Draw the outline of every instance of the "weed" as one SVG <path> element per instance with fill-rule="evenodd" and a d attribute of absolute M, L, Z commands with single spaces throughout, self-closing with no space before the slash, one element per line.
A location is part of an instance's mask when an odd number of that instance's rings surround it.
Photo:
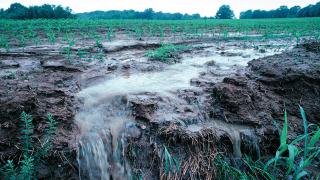
<path fill-rule="evenodd" d="M 33 134 L 34 128 L 32 124 L 32 117 L 31 115 L 24 112 L 23 111 L 20 118 L 22 127 L 21 136 L 22 152 L 24 156 L 28 156 L 30 151 L 32 150 L 33 146 L 33 140 L 31 136 Z"/>
<path fill-rule="evenodd" d="M 152 60 L 156 60 L 161 61 L 167 63 L 173 62 L 177 62 L 177 59 L 179 59 L 179 53 L 180 53 L 187 50 L 188 48 L 187 46 L 179 45 L 178 46 L 169 44 L 164 44 L 160 47 L 153 51 L 148 51 L 146 54 L 146 56 Z"/>
<path fill-rule="evenodd" d="M 44 132 L 44 138 L 40 141 L 40 145 L 36 147 L 36 144 L 33 137 L 32 137 L 34 129 L 32 122 L 32 116 L 22 111 L 20 118 L 22 130 L 21 131 L 21 137 L 20 137 L 22 148 L 22 160 L 18 162 L 18 166 L 16 168 L 12 160 L 8 160 L 6 164 L 2 167 L 0 173 L 5 179 L 14 180 L 30 180 L 35 178 L 37 166 L 38 166 L 42 158 L 46 157 L 48 154 L 48 152 L 52 146 L 52 137 L 54 136 L 57 124 L 52 115 L 48 113 L 48 126 Z"/>
<path fill-rule="evenodd" d="M 279 179 L 293 179 L 297 180 L 302 179 L 310 179 L 312 176 L 312 169 L 319 165 L 318 155 L 320 154 L 320 147 L 316 144 L 319 144 L 320 140 L 320 130 L 319 126 L 315 131 L 308 133 L 308 127 L 309 127 L 305 112 L 303 108 L 299 107 L 300 112 L 303 122 L 304 130 L 304 134 L 297 137 L 289 143 L 288 140 L 288 118 L 287 113 L 288 112 L 284 111 L 284 124 L 282 129 L 280 133 L 280 145 L 274 157 L 270 159 L 266 164 L 260 160 L 252 161 L 248 156 L 241 160 L 244 166 L 245 167 L 238 168 L 231 165 L 228 161 L 224 160 L 221 156 L 216 159 L 215 162 L 217 170 L 217 176 L 223 179 L 266 179 L 270 180 Z"/>
<path fill-rule="evenodd" d="M 179 172 L 180 166 L 178 160 L 173 157 L 170 153 L 166 146 L 164 144 L 163 147 L 163 155 L 162 155 L 164 158 L 164 171 L 166 175 L 169 175 L 171 173 Z"/>
<path fill-rule="evenodd" d="M 10 79 L 16 79 L 17 75 L 16 76 L 16 72 L 12 71 L 8 71 L 6 75 L 5 74 L 5 78 Z"/>

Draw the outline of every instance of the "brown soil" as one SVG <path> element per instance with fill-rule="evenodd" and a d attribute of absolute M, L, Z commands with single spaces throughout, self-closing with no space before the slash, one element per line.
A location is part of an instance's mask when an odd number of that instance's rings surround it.
<path fill-rule="evenodd" d="M 274 125 L 274 121 L 282 124 L 284 109 L 286 109 L 289 115 L 289 127 L 290 137 L 295 137 L 303 131 L 303 122 L 299 110 L 299 105 L 303 107 L 307 115 L 308 122 L 318 124 L 320 120 L 319 109 L 320 111 L 320 101 L 319 97 L 320 89 L 320 52 L 313 50 L 319 48 L 319 43 L 310 43 L 297 47 L 292 50 L 276 55 L 251 61 L 247 69 L 234 76 L 224 79 L 223 82 L 215 84 L 212 90 L 212 115 L 230 123 L 247 124 L 256 128 L 256 132 L 261 137 L 260 146 L 265 153 L 273 153 L 267 147 L 266 143 L 274 145 L 273 149 L 277 148 L 278 143 L 264 141 L 277 141 L 278 133 Z"/>

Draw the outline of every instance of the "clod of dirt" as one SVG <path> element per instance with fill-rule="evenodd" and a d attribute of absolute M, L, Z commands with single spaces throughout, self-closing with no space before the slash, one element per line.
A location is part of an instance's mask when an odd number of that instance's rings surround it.
<path fill-rule="evenodd" d="M 319 53 L 320 51 L 320 42 L 312 42 L 314 43 L 309 43 L 301 45 L 308 51 L 315 52 L 315 53 Z"/>
<path fill-rule="evenodd" d="M 43 62 L 42 60 L 41 64 L 43 68 L 55 70 L 71 72 L 77 72 L 81 71 L 80 68 L 74 65 L 67 65 L 66 62 L 62 61 L 54 60 L 50 61 L 47 61 Z"/>
<path fill-rule="evenodd" d="M 158 102 L 161 101 L 161 98 L 156 96 L 151 95 L 151 96 L 140 95 L 139 97 L 139 95 L 134 97 L 129 97 L 129 103 L 131 104 L 132 114 L 136 119 L 144 120 L 148 122 L 152 121 L 153 120 L 152 115 L 153 117 L 154 113 L 158 108 Z"/>
<path fill-rule="evenodd" d="M 16 68 L 20 66 L 19 63 L 15 62 L 17 61 L 11 60 L 4 60 L 0 61 L 0 69 L 11 68 Z"/>

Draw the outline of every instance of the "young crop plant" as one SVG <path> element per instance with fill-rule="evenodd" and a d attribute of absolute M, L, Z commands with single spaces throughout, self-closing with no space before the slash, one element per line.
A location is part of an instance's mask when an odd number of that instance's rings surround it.
<path fill-rule="evenodd" d="M 163 45 L 155 50 L 146 52 L 146 56 L 151 60 L 155 60 L 167 63 L 172 63 L 177 62 L 180 57 L 179 54 L 184 51 L 188 50 L 189 48 L 188 46 L 178 45 L 167 44 L 163 44 Z"/>
<path fill-rule="evenodd" d="M 296 40 L 296 44 L 299 45 L 301 37 L 301 34 L 298 32 L 296 32 L 295 31 L 294 36 Z"/>
<path fill-rule="evenodd" d="M 67 33 L 66 35 L 65 33 L 64 40 L 68 45 L 68 46 L 64 48 L 64 51 L 67 56 L 67 61 L 70 65 L 73 61 L 72 54 L 73 56 L 73 54 L 71 49 L 74 44 L 76 43 L 75 35 L 73 32 L 71 35 Z"/>
<path fill-rule="evenodd" d="M 0 39 L 0 46 L 1 48 L 5 48 L 7 53 L 8 51 L 9 53 L 9 41 L 7 37 L 3 36 L 1 36 Z"/>
<path fill-rule="evenodd" d="M 101 37 L 99 35 L 95 35 L 94 40 L 95 38 L 95 47 L 100 48 L 102 46 L 101 41 Z"/>
<path fill-rule="evenodd" d="M 47 36 L 49 40 L 49 41 L 53 46 L 56 42 L 56 35 L 55 34 L 51 29 L 48 33 L 47 31 Z"/>
<path fill-rule="evenodd" d="M 115 36 L 112 28 L 108 28 L 107 32 L 106 33 L 106 37 L 107 41 L 111 42 L 113 37 Z M 128 32 L 131 33 L 131 31 Z M 129 37 L 131 35 L 130 33 Z"/>
<path fill-rule="evenodd" d="M 144 33 L 143 28 L 139 27 L 138 26 L 135 30 L 136 39 L 138 40 L 142 40 L 143 34 Z"/>
<path fill-rule="evenodd" d="M 99 62 L 101 63 L 104 62 L 104 54 L 102 49 L 99 49 L 97 53 L 98 54 L 96 54 L 92 57 Z"/>
<path fill-rule="evenodd" d="M 284 123 L 280 138 L 280 145 L 278 149 L 274 158 L 270 159 L 266 165 L 265 164 L 264 170 L 268 171 L 268 170 L 278 166 L 282 168 L 286 169 L 286 176 L 291 177 L 295 179 L 300 179 L 308 177 L 310 174 L 309 168 L 320 163 L 318 157 L 320 151 L 320 147 L 318 143 L 320 142 L 320 129 L 318 126 L 316 131 L 309 133 L 309 127 L 308 123 L 304 109 L 300 106 L 299 108 L 302 119 L 303 120 L 304 134 L 299 136 L 290 143 L 288 141 L 288 122 L 287 113 L 285 110 L 284 117 Z M 285 155 L 289 152 L 289 156 Z M 302 142 L 302 148 L 300 145 Z"/>
<path fill-rule="evenodd" d="M 4 179 L 17 180 L 31 180 L 36 178 L 36 170 L 39 164 L 48 154 L 52 146 L 52 142 L 56 129 L 57 123 L 53 117 L 49 112 L 48 117 L 47 125 L 48 124 L 47 128 L 45 128 L 43 138 L 39 140 L 39 144 L 34 142 L 36 142 L 33 136 L 34 127 L 32 123 L 33 120 L 31 115 L 24 112 L 23 111 L 20 117 L 21 125 L 22 129 L 20 138 L 22 147 L 22 159 L 15 165 L 14 160 L 8 160 L 6 164 L 0 169 L 0 174 Z"/>
<path fill-rule="evenodd" d="M 26 45 L 26 37 L 22 34 L 18 36 L 19 43 L 20 47 L 23 47 L 23 52 Z"/>
<path fill-rule="evenodd" d="M 264 163 L 261 159 L 254 162 L 249 156 L 241 160 L 244 166 L 240 168 L 235 167 L 221 157 L 216 158 L 215 163 L 217 170 L 217 176 L 223 179 L 265 179 L 269 180 L 282 179 L 292 179 L 296 180 L 303 179 L 316 179 L 320 178 L 319 174 L 317 173 L 320 163 L 319 154 L 320 156 L 320 127 L 317 125 L 310 125 L 307 120 L 305 112 L 303 108 L 299 106 L 299 110 L 301 115 L 304 129 L 304 134 L 298 136 L 290 142 L 288 139 L 288 119 L 287 112 L 284 110 L 284 122 L 281 132 L 279 129 L 280 145 L 273 158 Z M 312 127 L 313 131 L 309 131 Z"/>

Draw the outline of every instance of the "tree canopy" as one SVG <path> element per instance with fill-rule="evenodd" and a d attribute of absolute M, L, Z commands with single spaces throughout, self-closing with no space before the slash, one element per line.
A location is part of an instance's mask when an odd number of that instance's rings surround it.
<path fill-rule="evenodd" d="M 67 7 L 68 8 L 63 8 L 62 6 L 58 6 L 46 4 L 39 6 L 34 6 L 26 7 L 19 3 L 12 3 L 9 8 L 5 10 L 1 9 L 0 12 L 0 18 L 15 19 L 36 19 L 41 18 L 50 19 L 69 18 L 73 18 L 74 16 L 71 9 Z"/>
<path fill-rule="evenodd" d="M 76 14 L 77 17 L 83 19 L 145 19 L 164 20 L 176 20 L 195 19 L 199 19 L 201 18 L 200 14 L 196 14 L 188 15 L 190 14 L 173 13 L 155 12 L 152 8 L 148 8 L 141 12 L 132 10 L 126 10 L 120 11 L 116 10 L 104 11 L 95 11 L 86 13 L 82 13 Z"/>
<path fill-rule="evenodd" d="M 236 16 L 234 16 L 234 12 L 231 9 L 229 5 L 222 5 L 217 12 L 215 17 L 217 18 L 215 19 L 232 19 Z"/>
<path fill-rule="evenodd" d="M 314 5 L 310 5 L 306 7 L 302 8 L 299 6 L 294 6 L 289 9 L 287 6 L 281 6 L 278 8 L 274 10 L 267 11 L 263 10 L 248 10 L 240 13 L 240 19 L 250 19 L 269 18 L 284 18 L 303 17 L 320 17 L 320 2 L 318 2 L 318 3 Z"/>

